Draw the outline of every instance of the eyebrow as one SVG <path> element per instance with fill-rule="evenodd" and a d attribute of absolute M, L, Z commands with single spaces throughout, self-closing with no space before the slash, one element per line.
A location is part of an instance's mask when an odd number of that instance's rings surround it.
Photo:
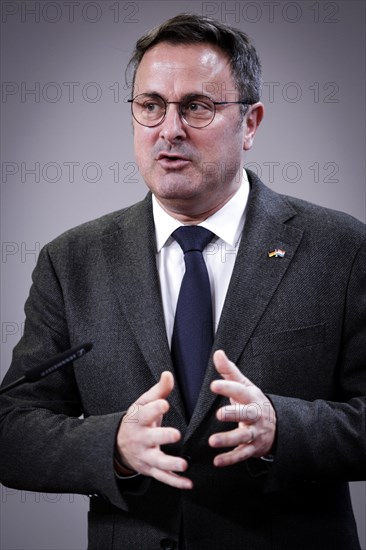
<path fill-rule="evenodd" d="M 207 94 L 203 94 L 202 92 L 192 92 L 185 94 L 179 101 L 179 102 L 192 98 L 201 97 L 205 97 L 209 99 L 214 102 L 215 102 L 215 100 L 212 96 Z M 148 91 L 146 92 L 141 92 L 134 97 L 136 97 L 140 95 L 153 95 L 158 96 L 165 100 L 166 101 L 168 101 L 166 97 L 160 93 L 155 91 Z"/>

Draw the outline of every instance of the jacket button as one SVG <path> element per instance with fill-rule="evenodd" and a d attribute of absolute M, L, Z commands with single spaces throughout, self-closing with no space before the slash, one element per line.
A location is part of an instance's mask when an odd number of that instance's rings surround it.
<path fill-rule="evenodd" d="M 165 538 L 160 541 L 160 545 L 162 550 L 174 550 L 177 548 L 177 544 L 175 540 L 170 538 Z"/>

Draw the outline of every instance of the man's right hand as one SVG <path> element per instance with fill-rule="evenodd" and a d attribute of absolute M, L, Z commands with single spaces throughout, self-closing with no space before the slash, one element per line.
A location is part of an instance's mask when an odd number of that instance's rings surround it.
<path fill-rule="evenodd" d="M 184 472 L 188 466 L 187 461 L 182 458 L 166 454 L 160 449 L 161 445 L 178 442 L 182 435 L 177 429 L 170 427 L 161 427 L 163 415 L 169 410 L 169 404 L 166 399 L 174 388 L 174 379 L 171 372 L 165 371 L 161 374 L 159 382 L 152 387 L 131 405 L 121 423 L 117 434 L 116 443 L 121 463 L 129 469 L 141 474 L 152 477 L 161 482 L 179 489 L 191 489 L 193 485 L 191 480 L 174 472 Z"/>

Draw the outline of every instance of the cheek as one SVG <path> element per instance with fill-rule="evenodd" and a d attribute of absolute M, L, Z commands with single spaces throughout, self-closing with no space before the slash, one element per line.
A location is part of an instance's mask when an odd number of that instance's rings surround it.
<path fill-rule="evenodd" d="M 230 121 L 230 123 L 222 124 L 221 123 L 220 128 L 216 128 L 206 135 L 202 135 L 195 143 L 197 147 L 206 152 L 208 156 L 212 158 L 216 156 L 226 157 L 232 157 L 240 154 L 243 148 L 244 138 L 244 133 L 242 128 L 238 128 L 237 123 Z"/>
<path fill-rule="evenodd" d="M 242 147 L 239 140 L 234 140 L 232 136 L 227 136 L 223 133 L 217 139 L 206 142 L 201 150 L 203 154 L 203 158 L 209 163 L 222 164 L 230 163 L 231 164 L 241 159 Z"/>
<path fill-rule="evenodd" d="M 195 138 L 191 139 L 191 143 L 193 148 L 200 153 L 201 157 L 207 159 L 212 159 L 218 155 L 223 147 L 222 138 L 222 133 L 220 136 L 210 133 L 200 135 Z"/>

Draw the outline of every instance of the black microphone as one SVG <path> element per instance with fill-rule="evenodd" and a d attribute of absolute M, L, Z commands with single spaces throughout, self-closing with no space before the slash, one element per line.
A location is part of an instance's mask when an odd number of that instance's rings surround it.
<path fill-rule="evenodd" d="M 34 367 L 27 371 L 25 375 L 0 389 L 0 394 L 26 382 L 35 382 L 73 361 L 81 357 L 93 348 L 93 343 L 85 343 L 85 344 L 77 346 L 57 355 L 43 363 Z"/>

